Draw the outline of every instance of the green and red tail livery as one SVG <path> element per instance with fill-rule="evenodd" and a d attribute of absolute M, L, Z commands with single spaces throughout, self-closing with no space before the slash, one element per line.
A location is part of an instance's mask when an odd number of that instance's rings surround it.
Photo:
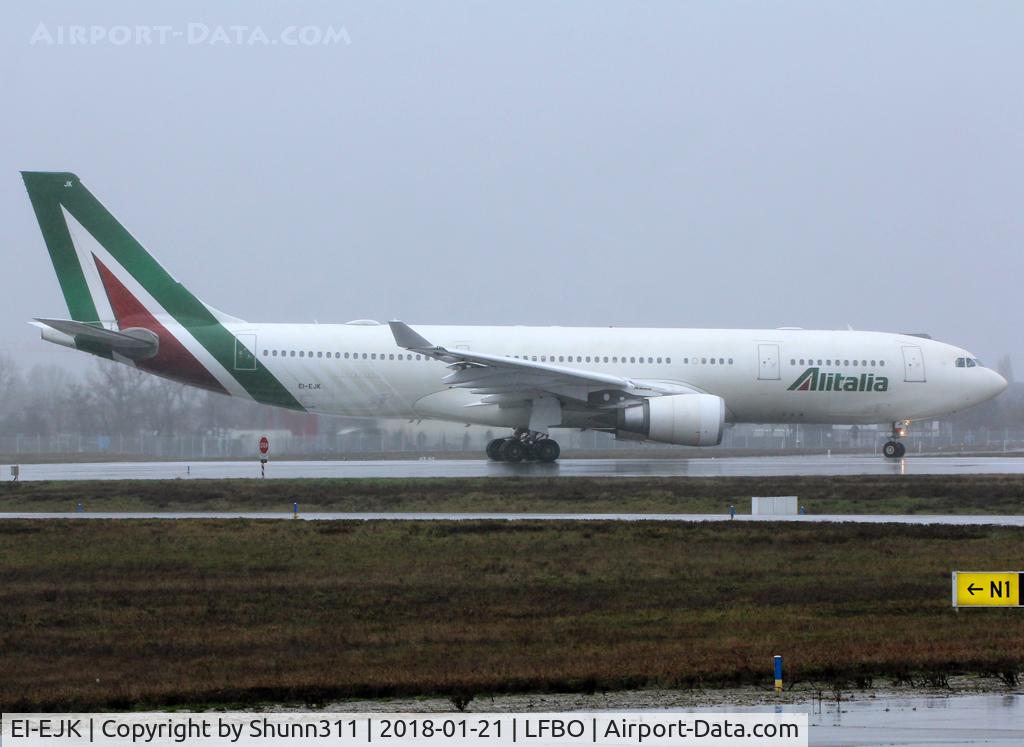
<path fill-rule="evenodd" d="M 241 369 L 235 365 L 238 339 L 230 327 L 245 324 L 207 306 L 171 276 L 71 172 L 21 172 L 73 322 L 110 330 L 146 330 L 158 338 L 158 350 L 153 357 L 132 361 L 137 367 L 160 375 L 214 391 L 247 396 L 264 403 L 296 409 L 304 409 L 293 396 L 263 365 Z M 84 340 L 81 348 L 108 358 L 118 358 L 116 350 Z"/>

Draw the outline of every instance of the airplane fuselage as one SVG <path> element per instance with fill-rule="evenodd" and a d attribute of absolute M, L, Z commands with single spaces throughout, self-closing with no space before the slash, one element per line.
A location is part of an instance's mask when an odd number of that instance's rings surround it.
<path fill-rule="evenodd" d="M 1002 388 L 1002 380 L 987 368 L 958 366 L 957 360 L 974 359 L 962 348 L 915 336 L 855 331 L 529 327 L 417 326 L 419 332 L 445 348 L 479 351 L 637 379 L 682 383 L 725 400 L 728 421 L 862 424 L 934 417 L 977 404 Z M 242 324 L 231 330 L 308 411 L 362 417 L 437 418 L 484 425 L 515 427 L 522 424 L 525 414 L 514 407 L 478 404 L 479 398 L 466 389 L 450 389 L 441 382 L 448 371 L 444 363 L 399 348 L 387 325 L 365 324 Z M 567 410 L 567 426 L 586 427 Z"/>

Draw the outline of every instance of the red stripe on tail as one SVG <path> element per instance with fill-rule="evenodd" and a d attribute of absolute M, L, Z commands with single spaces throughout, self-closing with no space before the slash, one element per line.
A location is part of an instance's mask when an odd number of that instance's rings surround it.
<path fill-rule="evenodd" d="M 229 394 L 220 383 L 206 368 L 165 326 L 161 324 L 94 254 L 93 257 L 120 330 L 132 327 L 148 329 L 159 337 L 159 347 L 157 355 L 152 358 L 135 362 L 137 368 L 188 384 L 224 394 Z"/>

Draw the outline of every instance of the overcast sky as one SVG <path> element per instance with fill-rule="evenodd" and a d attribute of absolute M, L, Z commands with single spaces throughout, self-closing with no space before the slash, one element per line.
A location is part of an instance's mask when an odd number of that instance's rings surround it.
<path fill-rule="evenodd" d="M 355 318 L 402 318 L 412 323 L 854 328 L 931 333 L 992 361 L 1009 352 L 1024 369 L 1021 288 L 1024 276 L 1024 3 L 1018 2 L 516 2 L 215 3 L 8 3 L 0 13 L 3 115 L 0 119 L 0 346 L 30 364 L 87 358 L 43 343 L 26 319 L 67 314 L 18 170 L 73 170 L 137 238 L 201 299 L 251 321 L 341 322 Z M 159 43 L 56 44 L 59 30 L 72 25 L 169 27 L 186 35 Z M 316 45 L 282 43 L 291 26 L 345 32 L 341 41 Z M 249 26 L 241 43 L 212 43 L 217 26 Z M 270 43 L 248 38 L 257 25 Z"/>

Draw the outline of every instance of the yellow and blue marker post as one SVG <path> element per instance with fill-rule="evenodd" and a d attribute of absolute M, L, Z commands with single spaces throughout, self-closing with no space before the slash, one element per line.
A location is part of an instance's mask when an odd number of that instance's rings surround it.
<path fill-rule="evenodd" d="M 782 657 L 783 656 L 777 654 L 774 658 L 774 685 L 776 694 L 782 693 L 783 688 Z"/>

